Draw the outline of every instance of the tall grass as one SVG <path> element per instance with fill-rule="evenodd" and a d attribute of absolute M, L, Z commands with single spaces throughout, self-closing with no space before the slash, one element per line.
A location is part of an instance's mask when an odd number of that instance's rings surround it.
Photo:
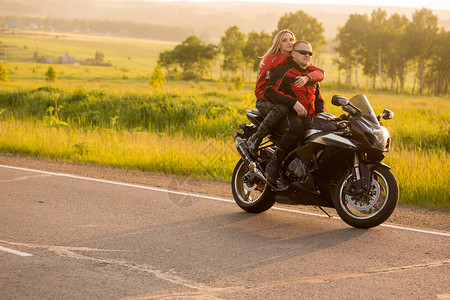
<path fill-rule="evenodd" d="M 19 120 L 10 117 L 9 119 L 0 120 L 0 153 L 7 153 L 63 161 L 70 161 L 91 164 L 103 165 L 121 168 L 165 173 L 220 180 L 229 180 L 230 174 L 239 157 L 235 150 L 231 139 L 221 140 L 210 138 L 197 138 L 189 137 L 178 134 L 170 136 L 164 133 L 158 134 L 146 131 L 146 132 L 105 129 L 90 129 L 59 127 L 48 127 L 43 122 L 32 120 Z"/>
<path fill-rule="evenodd" d="M 206 93 L 198 95 L 181 94 L 117 93 L 109 93 L 104 91 L 79 89 L 72 91 L 48 87 L 31 90 L 25 90 L 21 89 L 0 91 L 0 106 L 5 109 L 4 115 L 12 115 L 20 119 L 34 118 L 40 120 L 44 119 L 49 113 L 56 114 L 59 120 L 78 128 L 105 128 L 133 130 L 149 130 L 155 132 L 164 132 L 170 134 L 176 134 L 180 133 L 191 136 L 220 137 L 231 136 L 233 131 L 245 119 L 245 109 L 240 103 L 240 99 L 231 99 L 223 94 L 217 93 Z"/>
<path fill-rule="evenodd" d="M 102 90 L 89 90 L 81 88 L 73 90 L 46 86 L 35 89 L 0 90 L 0 108 L 4 109 L 4 115 L 22 119 L 32 118 L 41 120 L 49 115 L 49 108 L 54 108 L 53 112 L 60 121 L 68 123 L 70 127 L 83 128 L 104 128 L 159 132 L 170 134 L 180 134 L 196 137 L 210 137 L 215 138 L 230 137 L 239 124 L 247 122 L 245 115 L 246 109 L 254 108 L 253 100 L 246 92 L 234 93 L 206 92 L 200 90 L 195 93 L 174 93 L 114 92 Z M 395 118 L 384 123 L 391 133 L 394 147 L 399 146 L 409 149 L 443 149 L 450 152 L 450 99 L 434 97 L 413 97 L 385 94 L 367 93 L 375 112 L 380 114 L 385 107 L 395 112 Z M 342 110 L 327 103 L 328 111 L 339 116 Z M 335 92 L 323 92 L 324 99 L 330 99 Z"/>
<path fill-rule="evenodd" d="M 225 181 L 230 180 L 234 166 L 239 158 L 232 139 L 202 138 L 189 137 L 181 134 L 169 135 L 164 133 L 158 134 L 146 131 L 145 132 L 107 129 L 91 129 L 60 127 L 50 127 L 41 121 L 31 120 L 19 120 L 12 118 L 4 118 L 0 123 L 0 153 L 5 153 L 57 160 L 109 166 L 120 168 L 174 174 Z M 450 210 L 450 195 L 448 185 L 450 157 L 445 150 L 437 151 L 409 150 L 399 146 L 388 154 L 386 161 L 392 168 L 400 187 L 400 203 L 412 205 Z"/>
<path fill-rule="evenodd" d="M 0 152 L 59 160 L 63 160 L 156 172 L 160 172 L 228 181 L 238 158 L 231 135 L 240 123 L 246 123 L 245 110 L 254 107 L 253 99 L 245 92 L 207 92 L 199 89 L 194 93 L 174 93 L 114 92 L 102 90 L 70 89 L 50 87 L 42 87 L 35 89 L 13 89 L 0 91 Z M 384 121 L 392 136 L 392 148 L 384 161 L 391 166 L 400 186 L 400 203 L 450 210 L 448 179 L 450 175 L 449 135 L 450 111 L 450 101 L 444 98 L 399 96 L 380 93 L 367 93 L 375 112 L 379 113 L 386 107 L 397 113 L 393 120 Z M 341 109 L 327 104 L 329 112 L 338 115 L 342 113 Z M 324 92 L 324 98 L 329 100 L 336 91 Z"/>

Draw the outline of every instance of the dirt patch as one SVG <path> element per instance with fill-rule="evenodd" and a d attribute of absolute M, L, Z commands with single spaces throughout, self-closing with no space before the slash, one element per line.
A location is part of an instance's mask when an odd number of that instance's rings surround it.
<path fill-rule="evenodd" d="M 0 164 L 4 165 L 76 175 L 81 176 L 115 181 L 146 185 L 165 189 L 176 190 L 225 198 L 232 199 L 230 183 L 207 180 L 202 180 L 170 175 L 150 173 L 130 170 L 124 170 L 107 167 L 60 162 L 6 155 L 0 155 Z M 450 232 L 450 212 L 440 211 L 417 207 L 398 206 L 386 224 L 390 224 L 395 225 Z M 276 205 L 307 211 L 312 211 L 318 213 L 322 213 L 318 208 L 311 206 L 296 206 L 281 204 Z M 334 209 L 325 209 L 332 215 L 337 215 Z"/>

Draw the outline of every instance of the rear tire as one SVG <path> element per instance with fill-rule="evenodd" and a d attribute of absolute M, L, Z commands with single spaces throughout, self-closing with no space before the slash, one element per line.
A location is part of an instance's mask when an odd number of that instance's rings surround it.
<path fill-rule="evenodd" d="M 358 228 L 369 228 L 377 226 L 384 222 L 390 217 L 397 205 L 399 196 L 398 184 L 396 178 L 388 168 L 379 165 L 374 167 L 372 171 L 371 187 L 370 191 L 366 191 L 358 195 L 348 195 L 344 193 L 344 188 L 354 175 L 348 173 L 342 176 L 338 183 L 334 194 L 333 201 L 335 207 L 339 215 L 343 221 L 352 226 Z"/>
<path fill-rule="evenodd" d="M 240 208 L 248 212 L 255 213 L 261 213 L 271 208 L 275 202 L 275 193 L 263 181 L 258 178 L 248 179 L 249 175 L 252 175 L 244 162 L 241 158 L 236 165 L 232 177 L 232 191 L 234 199 Z"/>

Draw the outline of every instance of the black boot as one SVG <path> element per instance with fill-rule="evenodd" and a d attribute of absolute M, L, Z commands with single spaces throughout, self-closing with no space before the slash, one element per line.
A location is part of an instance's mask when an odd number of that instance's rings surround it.
<path fill-rule="evenodd" d="M 281 164 L 285 158 L 287 153 L 283 149 L 277 148 L 266 168 L 266 174 L 265 174 L 267 179 L 271 184 L 276 185 L 280 170 Z"/>
<path fill-rule="evenodd" d="M 263 139 L 269 132 L 269 131 L 267 127 L 264 123 L 262 123 L 255 134 L 252 135 L 247 141 L 248 148 L 249 152 L 254 158 L 258 158 L 258 150 L 261 143 Z"/>

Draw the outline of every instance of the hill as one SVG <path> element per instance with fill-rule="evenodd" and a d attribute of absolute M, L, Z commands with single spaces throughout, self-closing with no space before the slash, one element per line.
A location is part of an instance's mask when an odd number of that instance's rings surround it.
<path fill-rule="evenodd" d="M 377 7 L 371 6 L 329 5 L 273 3 L 227 2 L 198 3 L 188 2 L 170 2 L 134 0 L 81 0 L 77 1 L 67 0 L 43 0 L 39 1 L 29 0 L 0 0 L 0 15 L 15 15 L 75 19 L 122 20 L 127 20 L 152 24 L 177 27 L 182 28 L 187 34 L 195 34 L 199 36 L 205 41 L 217 42 L 227 27 L 236 25 L 244 32 L 250 32 L 251 30 L 271 32 L 276 28 L 278 20 L 284 13 L 301 10 L 318 19 L 324 26 L 326 39 L 330 41 L 335 38 L 337 27 L 343 25 L 351 13 L 369 13 Z M 450 11 L 432 10 L 439 17 L 439 26 L 450 29 Z M 410 17 L 416 9 L 412 8 L 388 7 L 383 7 L 389 14 L 398 13 Z M 166 40 L 174 40 L 167 36 Z"/>

